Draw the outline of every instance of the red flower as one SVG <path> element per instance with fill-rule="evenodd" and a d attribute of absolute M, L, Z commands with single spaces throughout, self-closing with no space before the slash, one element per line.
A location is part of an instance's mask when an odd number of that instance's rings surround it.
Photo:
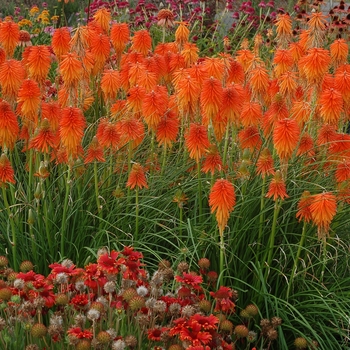
<path fill-rule="evenodd" d="M 190 152 L 189 157 L 195 159 L 198 164 L 199 160 L 206 151 L 209 148 L 210 144 L 205 126 L 198 124 L 192 123 L 187 134 L 186 133 L 185 140 L 186 146 Z"/>
<path fill-rule="evenodd" d="M 210 292 L 210 295 L 216 300 L 215 311 L 232 312 L 236 311 L 235 310 L 235 303 L 230 299 L 233 297 L 233 293 L 231 289 L 227 287 L 221 286 L 218 291 L 214 292 Z"/>
<path fill-rule="evenodd" d="M 198 287 L 203 281 L 202 277 L 194 274 L 184 272 L 182 277 L 178 275 L 176 277 L 175 275 L 175 280 L 186 285 L 194 287 Z"/>
<path fill-rule="evenodd" d="M 90 296 L 87 294 L 78 294 L 71 299 L 70 304 L 73 305 L 76 310 L 86 309 L 90 301 Z"/>
<path fill-rule="evenodd" d="M 153 341 L 161 341 L 161 336 L 164 332 L 168 331 L 169 328 L 165 327 L 161 327 L 157 328 L 150 329 L 147 331 L 148 335 L 148 339 L 152 340 Z"/>
<path fill-rule="evenodd" d="M 95 135 L 87 151 L 87 154 L 85 158 L 84 163 L 85 164 L 91 163 L 96 161 L 99 162 L 105 162 L 105 159 L 103 155 L 103 149 L 99 143 L 96 136 Z"/>
<path fill-rule="evenodd" d="M 203 330 L 204 330 L 208 331 L 217 329 L 217 326 L 219 322 L 219 319 L 213 315 L 205 316 L 198 314 L 196 314 L 191 317 L 191 324 L 196 323 L 200 324 Z"/>
<path fill-rule="evenodd" d="M 286 187 L 280 171 L 278 169 L 270 183 L 269 189 L 266 195 L 267 198 L 272 198 L 272 196 L 274 201 L 275 201 L 279 198 L 282 200 L 289 197 L 286 191 Z"/>
<path fill-rule="evenodd" d="M 16 182 L 14 176 L 14 171 L 9 160 L 5 154 L 2 154 L 0 158 L 0 185 L 2 186 L 7 183 L 10 183 L 15 184 Z"/>
<path fill-rule="evenodd" d="M 137 187 L 137 189 L 142 189 L 143 187 L 148 188 L 147 182 L 143 168 L 140 164 L 137 163 L 133 164 L 133 165 L 131 170 L 129 176 L 126 186 L 130 188 L 131 189 L 135 189 L 133 188 Z"/>
<path fill-rule="evenodd" d="M 67 334 L 70 336 L 72 336 L 78 339 L 92 339 L 93 337 L 93 333 L 89 330 L 83 330 L 79 327 L 73 327 L 67 330 Z"/>
<path fill-rule="evenodd" d="M 118 274 L 120 270 L 120 266 L 122 262 L 123 264 L 123 259 L 121 258 L 118 259 L 119 253 L 113 250 L 112 250 L 110 254 L 106 253 L 99 256 L 97 263 L 98 263 L 98 268 L 104 272 L 110 274 Z"/>

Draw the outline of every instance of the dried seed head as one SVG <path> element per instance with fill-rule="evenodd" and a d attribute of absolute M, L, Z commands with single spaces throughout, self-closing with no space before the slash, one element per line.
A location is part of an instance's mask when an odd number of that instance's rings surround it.
<path fill-rule="evenodd" d="M 169 282 L 173 279 L 174 275 L 174 272 L 172 268 L 167 268 L 163 269 L 160 273 L 162 274 L 164 282 Z"/>
<path fill-rule="evenodd" d="M 39 296 L 35 298 L 34 297 L 33 303 L 34 307 L 38 309 L 40 309 L 44 307 L 46 303 L 46 302 L 45 298 L 44 298 L 40 296 Z"/>
<path fill-rule="evenodd" d="M 145 306 L 150 309 L 153 309 L 154 305 L 157 300 L 158 299 L 156 299 L 152 297 L 150 298 L 148 298 L 145 302 Z"/>
<path fill-rule="evenodd" d="M 67 273 L 61 272 L 63 273 L 58 273 L 56 276 L 55 281 L 59 284 L 67 284 L 69 281 L 69 277 Z"/>
<path fill-rule="evenodd" d="M 131 335 L 129 335 L 125 337 L 125 343 L 128 347 L 133 348 L 135 348 L 137 344 L 137 340 L 135 336 Z"/>
<path fill-rule="evenodd" d="M 102 344 L 108 344 L 112 339 L 111 340 L 111 335 L 106 331 L 101 331 L 97 334 L 96 339 Z"/>
<path fill-rule="evenodd" d="M 7 266 L 8 264 L 8 258 L 5 256 L 0 256 L 0 267 L 2 268 Z"/>
<path fill-rule="evenodd" d="M 278 338 L 278 334 L 277 330 L 272 328 L 273 329 L 271 329 L 267 331 L 267 335 L 268 339 L 272 341 L 272 340 L 276 340 Z"/>
<path fill-rule="evenodd" d="M 159 270 L 163 270 L 167 268 L 171 267 L 171 263 L 168 260 L 164 259 L 160 261 L 158 265 Z"/>
<path fill-rule="evenodd" d="M 209 313 L 211 310 L 212 305 L 211 301 L 207 300 L 201 300 L 198 304 L 199 307 L 201 311 L 206 312 L 204 313 Z"/>
<path fill-rule="evenodd" d="M 0 318 L 0 331 L 4 330 L 6 326 L 6 322 L 1 316 Z"/>
<path fill-rule="evenodd" d="M 246 338 L 249 343 L 254 343 L 257 339 L 257 333 L 253 331 L 249 331 L 249 332 Z"/>
<path fill-rule="evenodd" d="M 98 309 L 90 309 L 87 313 L 87 318 L 93 321 L 95 321 L 99 319 L 100 317 L 100 311 L 96 310 Z"/>
<path fill-rule="evenodd" d="M 56 295 L 55 300 L 55 304 L 61 306 L 67 305 L 69 303 L 69 299 L 67 295 L 63 293 Z"/>
<path fill-rule="evenodd" d="M 23 273 L 33 270 L 34 266 L 32 262 L 28 260 L 26 260 L 21 263 L 19 268 L 21 272 L 25 272 Z"/>
<path fill-rule="evenodd" d="M 85 324 L 86 320 L 86 316 L 82 314 L 77 314 L 79 315 L 76 315 L 74 319 L 75 323 L 76 326 L 79 327 L 83 328 Z"/>
<path fill-rule="evenodd" d="M 155 313 L 159 313 L 161 314 L 166 312 L 167 307 L 166 303 L 162 300 L 158 300 L 154 303 L 153 310 Z"/>
<path fill-rule="evenodd" d="M 112 350 L 124 350 L 126 348 L 126 344 L 124 340 L 119 339 L 118 340 L 113 342 L 112 345 Z"/>
<path fill-rule="evenodd" d="M 129 302 L 129 306 L 132 311 L 135 311 L 140 309 L 145 306 L 145 300 L 144 298 L 137 295 L 136 296 L 132 298 Z"/>
<path fill-rule="evenodd" d="M 186 318 L 189 318 L 194 315 L 196 311 L 194 307 L 191 305 L 187 305 L 183 307 L 181 311 L 181 315 Z"/>
<path fill-rule="evenodd" d="M 180 262 L 177 267 L 177 269 L 180 275 L 181 274 L 184 272 L 188 272 L 189 268 L 189 266 L 187 262 Z"/>
<path fill-rule="evenodd" d="M 210 265 L 210 260 L 206 258 L 201 258 L 198 262 L 198 264 L 201 269 L 205 269 L 205 270 L 209 269 Z"/>
<path fill-rule="evenodd" d="M 111 293 L 115 292 L 116 288 L 116 286 L 115 282 L 111 281 L 109 281 L 105 283 L 104 287 L 103 287 L 106 293 Z"/>
<path fill-rule="evenodd" d="M 301 350 L 302 349 L 306 349 L 308 347 L 308 343 L 306 339 L 302 337 L 299 337 L 295 339 L 294 344 L 296 347 L 296 348 Z"/>
<path fill-rule="evenodd" d="M 253 317 L 257 315 L 258 315 L 259 311 L 258 307 L 257 306 L 253 304 L 249 304 L 245 309 L 249 316 Z"/>
<path fill-rule="evenodd" d="M 233 331 L 233 327 L 234 327 L 232 322 L 228 320 L 224 320 L 224 321 L 220 323 L 220 329 L 223 331 L 231 333 Z"/>
<path fill-rule="evenodd" d="M 40 350 L 38 345 L 34 344 L 30 344 L 26 346 L 25 350 Z"/>
<path fill-rule="evenodd" d="M 133 288 L 129 288 L 123 292 L 122 296 L 125 301 L 128 302 L 133 298 L 138 295 L 136 290 Z"/>
<path fill-rule="evenodd" d="M 85 339 L 80 339 L 78 343 L 76 345 L 75 349 L 78 350 L 90 350 L 91 348 L 91 342 L 89 340 Z"/>
<path fill-rule="evenodd" d="M 14 281 L 14 287 L 20 290 L 22 290 L 23 289 L 25 285 L 25 281 L 22 279 L 17 279 L 15 280 Z"/>
<path fill-rule="evenodd" d="M 40 323 L 38 323 L 33 325 L 31 331 L 31 335 L 35 338 L 43 338 L 47 333 L 47 329 L 45 325 Z"/>
<path fill-rule="evenodd" d="M 91 307 L 89 308 L 94 309 L 100 312 L 101 313 L 103 313 L 105 310 L 105 305 L 102 303 L 98 301 L 94 301 L 93 303 L 92 301 Z"/>
<path fill-rule="evenodd" d="M 172 316 L 176 316 L 180 314 L 181 310 L 181 306 L 180 304 L 175 302 L 176 303 L 171 303 L 169 306 L 169 311 Z"/>
<path fill-rule="evenodd" d="M 245 325 L 237 325 L 234 330 L 234 334 L 239 338 L 244 338 L 248 336 L 249 330 Z"/>
<path fill-rule="evenodd" d="M 86 288 L 86 286 L 84 282 L 85 281 L 79 280 L 75 283 L 75 289 L 80 292 L 84 292 Z"/>
<path fill-rule="evenodd" d="M 7 301 L 11 299 L 12 295 L 12 292 L 10 288 L 5 287 L 5 288 L 0 289 L 0 299 L 4 300 L 2 301 Z"/>
<path fill-rule="evenodd" d="M 145 297 L 148 293 L 148 289 L 144 286 L 139 286 L 136 290 L 138 295 L 142 297 Z"/>
<path fill-rule="evenodd" d="M 108 332 L 110 334 L 111 338 L 111 339 L 115 339 L 118 335 L 116 331 L 117 330 L 115 330 L 111 328 L 105 331 Z"/>
<path fill-rule="evenodd" d="M 50 325 L 58 326 L 62 326 L 63 324 L 63 317 L 60 315 L 52 315 L 50 318 L 49 323 L 50 321 Z"/>
<path fill-rule="evenodd" d="M 69 259 L 64 259 L 61 264 L 63 267 L 69 268 L 73 266 L 74 265 L 73 262 Z"/>
<path fill-rule="evenodd" d="M 185 349 L 180 345 L 178 344 L 174 344 L 172 345 L 167 349 L 170 350 L 181 350 Z"/>
<path fill-rule="evenodd" d="M 275 327 L 280 326 L 282 323 L 282 319 L 279 317 L 272 317 L 271 322 L 272 326 Z"/>

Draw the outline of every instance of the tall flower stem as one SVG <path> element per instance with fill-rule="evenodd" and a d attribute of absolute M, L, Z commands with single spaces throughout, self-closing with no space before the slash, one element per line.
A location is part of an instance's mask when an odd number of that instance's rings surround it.
<path fill-rule="evenodd" d="M 224 286 L 223 281 L 224 261 L 224 256 L 225 250 L 224 241 L 224 237 L 223 233 L 220 233 L 220 256 L 219 265 L 220 269 L 219 271 L 220 275 L 220 279 L 219 282 L 220 286 Z"/>
<path fill-rule="evenodd" d="M 321 273 L 320 280 L 321 283 L 323 283 L 323 280 L 326 266 L 327 256 L 327 237 L 325 236 L 323 237 L 322 238 L 322 243 L 321 241 L 322 247 L 322 253 L 323 261 Z"/>
<path fill-rule="evenodd" d="M 137 187 L 135 190 L 135 212 L 135 224 L 134 241 L 135 243 L 138 242 L 138 238 L 139 224 L 139 190 Z"/>
<path fill-rule="evenodd" d="M 62 257 L 64 256 L 65 250 L 65 240 L 66 236 L 65 233 L 67 225 L 66 226 L 67 216 L 68 202 L 70 191 L 71 171 L 71 167 L 69 164 L 68 168 L 65 185 L 65 195 L 63 211 L 61 229 L 61 237 L 60 252 Z"/>
<path fill-rule="evenodd" d="M 165 174 L 164 173 L 165 168 L 166 164 L 167 148 L 167 147 L 165 144 L 164 146 L 162 158 L 162 162 L 161 175 Z"/>
<path fill-rule="evenodd" d="M 262 236 L 264 223 L 265 217 L 264 213 L 265 201 L 265 193 L 266 181 L 266 177 L 264 177 L 263 180 L 261 192 L 260 205 L 259 225 L 259 231 L 257 243 L 257 250 L 256 259 L 259 259 L 259 254 L 261 246 Z"/>
<path fill-rule="evenodd" d="M 95 160 L 94 165 L 94 176 L 95 192 L 96 202 L 98 214 L 99 218 L 102 219 L 101 214 L 102 210 L 101 209 L 101 205 L 99 195 L 98 179 L 97 168 L 97 163 Z M 102 220 L 100 220 L 99 225 L 100 226 L 102 222 Z"/>
<path fill-rule="evenodd" d="M 269 267 L 272 261 L 273 252 L 274 250 L 275 240 L 277 221 L 278 216 L 281 206 L 280 198 L 279 200 L 278 198 L 275 202 L 273 219 L 270 237 L 269 243 L 267 260 L 266 262 L 268 267 Z M 269 270 L 266 270 L 265 279 L 266 279 L 268 271 Z M 266 253 L 265 256 L 266 258 Z"/>
<path fill-rule="evenodd" d="M 225 166 L 227 158 L 228 147 L 229 139 L 229 125 L 228 123 L 226 127 L 225 140 L 224 144 L 223 161 L 223 165 Z"/>
<path fill-rule="evenodd" d="M 11 227 L 12 239 L 11 244 L 12 248 L 13 262 L 14 269 L 16 272 L 18 268 L 17 249 L 17 243 L 15 227 L 13 217 L 9 205 L 6 191 L 4 183 L 1 187 L 2 187 L 2 191 L 3 199 L 6 210 L 8 214 L 9 222 Z"/>
<path fill-rule="evenodd" d="M 303 248 L 306 236 L 306 221 L 304 221 L 301 238 L 299 243 L 297 253 L 295 257 L 293 266 L 287 290 L 286 300 L 290 299 L 289 298 L 290 292 L 297 267 L 301 252 L 302 248 Z"/>
<path fill-rule="evenodd" d="M 198 199 L 199 217 L 199 222 L 203 221 L 202 220 L 202 191 L 201 174 L 201 170 L 200 163 L 198 160 L 197 164 L 197 168 L 198 186 Z"/>

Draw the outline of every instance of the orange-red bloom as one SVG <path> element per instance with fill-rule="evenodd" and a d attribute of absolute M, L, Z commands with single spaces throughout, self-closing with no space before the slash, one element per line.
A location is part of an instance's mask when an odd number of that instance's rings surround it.
<path fill-rule="evenodd" d="M 105 101 L 111 101 L 115 99 L 117 95 L 118 91 L 120 87 L 120 80 L 119 71 L 110 69 L 111 70 L 105 70 L 102 77 L 101 82 L 101 87 L 104 97 Z"/>
<path fill-rule="evenodd" d="M 253 126 L 257 126 L 259 123 L 262 117 L 262 110 L 261 106 L 258 102 L 250 101 L 249 102 L 245 102 L 243 105 L 242 110 L 240 117 L 241 122 L 244 127 Z"/>
<path fill-rule="evenodd" d="M 292 34 L 292 21 L 289 15 L 287 14 L 279 14 L 276 21 L 276 26 L 277 40 L 281 46 L 285 46 L 288 42 Z"/>
<path fill-rule="evenodd" d="M 132 43 L 131 50 L 133 50 L 140 53 L 144 56 L 146 56 L 151 49 L 152 47 L 152 39 L 149 32 L 147 30 L 143 29 L 142 30 L 136 31 L 132 39 Z"/>
<path fill-rule="evenodd" d="M 62 57 L 62 61 L 60 62 L 59 69 L 66 86 L 68 87 L 77 85 L 79 81 L 80 81 L 82 76 L 83 70 L 82 62 L 78 59 L 78 55 L 75 53 L 68 53 Z"/>
<path fill-rule="evenodd" d="M 62 116 L 60 122 L 59 134 L 60 136 L 62 145 L 66 148 L 68 154 L 74 157 L 77 153 L 77 149 L 80 144 L 84 134 L 84 129 L 86 125 L 85 117 L 80 109 L 75 107 L 67 107 L 62 110 Z"/>
<path fill-rule="evenodd" d="M 160 145 L 164 145 L 164 147 L 171 147 L 172 143 L 172 142 L 176 141 L 176 139 L 179 129 L 179 120 L 176 116 L 172 111 L 169 111 L 163 115 L 158 124 L 157 127 L 156 137 L 157 141 Z"/>
<path fill-rule="evenodd" d="M 289 198 L 289 197 L 286 191 L 286 186 L 281 174 L 280 170 L 277 170 L 272 179 L 270 183 L 268 191 L 266 195 L 267 198 L 271 198 L 275 201 L 278 199 L 284 200 L 285 198 Z"/>
<path fill-rule="evenodd" d="M 99 123 L 96 134 L 97 140 L 100 146 L 103 147 L 115 149 L 119 146 L 121 137 L 121 134 L 117 127 L 117 124 L 111 122 L 106 118 L 102 118 Z"/>
<path fill-rule="evenodd" d="M 45 153 L 49 153 L 51 149 L 55 148 L 58 144 L 58 135 L 56 134 L 51 130 L 49 121 L 47 119 L 43 119 L 42 123 L 41 121 L 41 126 L 34 137 L 30 140 L 29 144 L 28 149 L 32 148 L 40 152 Z"/>
<path fill-rule="evenodd" d="M 98 36 L 93 36 L 91 39 L 91 46 L 90 44 L 91 52 L 92 56 L 93 54 L 94 59 L 94 63 L 93 74 L 96 74 L 100 72 L 103 68 L 106 61 L 110 54 L 110 49 L 111 49 L 109 37 L 107 35 L 103 34 L 99 34 Z"/>
<path fill-rule="evenodd" d="M 137 189 L 148 188 L 147 182 L 144 170 L 142 166 L 138 163 L 134 163 L 130 172 L 126 186 L 130 188 L 131 189 L 135 189 L 133 188 L 137 187 Z"/>
<path fill-rule="evenodd" d="M 176 30 L 175 35 L 175 40 L 177 44 L 181 47 L 187 42 L 188 42 L 190 32 L 187 26 L 187 23 L 183 22 L 181 22 L 180 21 L 179 26 Z"/>
<path fill-rule="evenodd" d="M 209 147 L 210 143 L 208 137 L 206 127 L 200 124 L 191 123 L 188 131 L 185 137 L 185 142 L 186 146 L 190 153 L 190 158 L 195 159 L 198 164 L 199 160 Z"/>
<path fill-rule="evenodd" d="M 39 45 L 37 46 L 32 46 L 29 53 L 27 60 L 27 65 L 30 77 L 40 83 L 44 81 L 50 69 L 51 63 L 50 52 L 48 47 L 44 45 Z"/>
<path fill-rule="evenodd" d="M 194 114 L 198 105 L 200 94 L 200 87 L 197 80 L 189 75 L 181 79 L 180 79 L 177 85 L 176 95 L 178 100 L 178 108 L 185 114 L 189 113 L 190 115 Z"/>
<path fill-rule="evenodd" d="M 349 159 L 345 159 L 337 165 L 337 168 L 335 174 L 336 180 L 338 183 L 349 180 L 350 178 L 350 161 Z"/>
<path fill-rule="evenodd" d="M 245 93 L 241 85 L 237 84 L 232 84 L 223 89 L 223 95 L 222 104 L 220 112 L 228 121 L 233 122 L 237 125 L 239 124 L 239 115 L 241 114 L 243 107 Z"/>
<path fill-rule="evenodd" d="M 42 102 L 41 107 L 41 113 L 42 119 L 46 119 L 45 118 L 49 121 L 50 125 L 52 131 L 56 132 L 59 126 L 59 122 L 61 117 L 61 109 L 58 103 L 54 101 L 50 102 Z"/>
<path fill-rule="evenodd" d="M 347 60 L 349 48 L 346 41 L 343 39 L 336 39 L 330 46 L 330 52 L 332 63 L 335 67 L 337 67 L 347 62 Z"/>
<path fill-rule="evenodd" d="M 174 15 L 172 11 L 168 9 L 162 9 L 158 12 L 157 17 L 158 21 L 157 24 L 158 25 L 162 27 L 170 28 L 174 26 Z"/>
<path fill-rule="evenodd" d="M 253 97 L 254 96 L 255 96 L 259 97 L 265 94 L 266 94 L 268 88 L 269 82 L 269 76 L 267 70 L 262 66 L 260 65 L 250 70 L 249 75 L 249 85 L 251 89 Z"/>
<path fill-rule="evenodd" d="M 294 119 L 285 118 L 276 122 L 275 128 L 273 132 L 273 138 L 274 146 L 278 154 L 281 159 L 289 159 L 292 155 L 298 143 L 300 136 L 300 129 L 297 123 Z"/>
<path fill-rule="evenodd" d="M 320 96 L 319 105 L 320 103 L 320 113 L 322 118 L 325 123 L 337 125 L 341 114 L 343 110 L 343 99 L 341 93 L 335 89 L 331 88 L 323 90 Z"/>
<path fill-rule="evenodd" d="M 236 198 L 233 184 L 227 180 L 223 179 L 217 179 L 210 192 L 209 197 L 209 204 L 211 209 L 211 213 L 216 212 L 216 218 L 218 225 L 220 236 L 222 236 L 225 227 L 228 221 L 230 214 L 233 210 L 236 203 Z"/>
<path fill-rule="evenodd" d="M 145 133 L 145 129 L 144 125 L 139 119 L 132 117 L 130 118 L 126 118 L 120 121 L 120 132 L 122 136 L 122 141 L 126 143 L 131 142 L 132 142 L 133 146 L 134 147 L 138 146 L 142 141 L 144 137 Z"/>
<path fill-rule="evenodd" d="M 15 60 L 11 59 L 7 60 L 0 65 L 0 83 L 2 90 L 2 96 L 10 101 L 7 102 L 13 102 L 17 96 L 18 90 L 22 83 L 24 79 L 25 75 L 25 71 L 20 61 Z"/>
<path fill-rule="evenodd" d="M 315 195 L 314 194 L 312 202 L 310 205 L 310 210 L 313 223 L 318 227 L 318 239 L 324 239 L 328 234 L 330 224 L 335 215 L 337 210 L 336 197 L 330 192 L 323 192 L 323 193 Z"/>
<path fill-rule="evenodd" d="M 274 72 L 277 78 L 288 71 L 289 71 L 293 64 L 293 58 L 291 53 L 289 50 L 281 49 L 277 49 L 275 53 L 273 61 L 274 65 Z"/>
<path fill-rule="evenodd" d="M 238 135 L 239 141 L 242 149 L 247 149 L 245 148 L 252 150 L 256 149 L 260 149 L 262 142 L 259 132 L 258 128 L 255 126 L 250 126 L 241 130 Z"/>
<path fill-rule="evenodd" d="M 33 125 L 36 126 L 38 118 L 38 112 L 40 104 L 41 98 L 41 92 L 38 84 L 35 80 L 27 79 L 23 81 L 23 82 L 18 92 L 18 100 L 17 100 L 19 104 L 17 109 L 18 109 L 20 113 L 25 119 L 35 124 Z"/>
<path fill-rule="evenodd" d="M 114 23 L 112 26 L 110 36 L 112 43 L 113 46 L 118 56 L 122 53 L 126 45 L 130 38 L 130 32 L 127 24 L 125 23 Z"/>
<path fill-rule="evenodd" d="M 208 78 L 203 83 L 202 91 L 200 97 L 201 108 L 205 114 L 206 118 L 208 118 L 208 123 L 218 112 L 222 105 L 223 97 L 223 90 L 222 85 L 220 81 L 212 77 Z"/>
<path fill-rule="evenodd" d="M 12 110 L 10 105 L 4 100 L 0 102 L 0 144 L 2 148 L 6 147 L 10 149 L 13 149 L 19 133 L 19 127 L 17 119 L 15 114 Z"/>
<path fill-rule="evenodd" d="M 275 174 L 274 168 L 274 164 L 272 156 L 268 148 L 264 148 L 259 156 L 259 157 L 256 163 L 257 174 L 260 174 L 264 179 L 267 175 L 271 175 Z"/>
<path fill-rule="evenodd" d="M 181 54 L 184 58 L 184 62 L 185 60 L 186 67 L 188 67 L 197 62 L 199 56 L 198 55 L 199 48 L 198 48 L 196 44 L 190 43 L 185 43 L 184 46 L 183 51 L 182 49 Z"/>
<path fill-rule="evenodd" d="M 51 45 L 54 52 L 58 59 L 59 61 L 63 55 L 67 54 L 70 48 L 70 38 L 71 40 L 69 29 L 66 27 L 62 27 L 56 29 L 52 37 L 52 41 Z"/>
<path fill-rule="evenodd" d="M 215 171 L 219 171 L 219 172 L 223 170 L 223 165 L 221 157 L 216 146 L 212 146 L 209 151 L 206 155 L 202 165 L 201 170 L 202 172 L 206 173 L 210 172 L 212 176 L 213 174 L 214 176 Z"/>
<path fill-rule="evenodd" d="M 310 193 L 309 191 L 304 191 L 301 198 L 298 203 L 297 208 L 298 210 L 296 214 L 296 218 L 300 221 L 302 220 L 306 222 L 310 222 L 312 220 L 311 209 L 310 211 L 310 206 L 313 200 L 313 198 Z"/>
<path fill-rule="evenodd" d="M 91 163 L 96 161 L 99 162 L 105 162 L 105 159 L 103 155 L 103 149 L 99 143 L 97 138 L 98 137 L 94 136 L 92 141 L 88 149 L 87 150 L 87 154 L 85 158 L 84 163 L 85 164 Z"/>
<path fill-rule="evenodd" d="M 2 22 L 0 25 L 0 43 L 6 52 L 6 54 L 8 58 L 13 56 L 16 47 L 19 41 L 20 34 L 20 30 L 18 24 L 14 22 L 10 21 L 5 21 L 7 22 Z"/>
<path fill-rule="evenodd" d="M 4 186 L 6 183 L 10 183 L 15 184 L 16 182 L 14 176 L 14 171 L 9 160 L 5 154 L 2 154 L 0 158 L 0 186 Z"/>
<path fill-rule="evenodd" d="M 105 33 L 108 33 L 110 28 L 111 14 L 107 9 L 102 7 L 103 8 L 99 8 L 95 13 L 93 17 L 95 22 L 102 28 Z"/>

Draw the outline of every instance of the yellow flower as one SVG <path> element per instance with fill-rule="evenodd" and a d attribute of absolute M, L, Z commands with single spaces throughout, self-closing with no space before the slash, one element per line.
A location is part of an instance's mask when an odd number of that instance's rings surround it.
<path fill-rule="evenodd" d="M 51 21 L 55 23 L 59 20 L 59 16 L 55 15 L 51 17 Z"/>
<path fill-rule="evenodd" d="M 34 16 L 35 14 L 39 12 L 39 8 L 37 6 L 33 6 L 30 10 L 29 12 L 30 16 Z"/>

